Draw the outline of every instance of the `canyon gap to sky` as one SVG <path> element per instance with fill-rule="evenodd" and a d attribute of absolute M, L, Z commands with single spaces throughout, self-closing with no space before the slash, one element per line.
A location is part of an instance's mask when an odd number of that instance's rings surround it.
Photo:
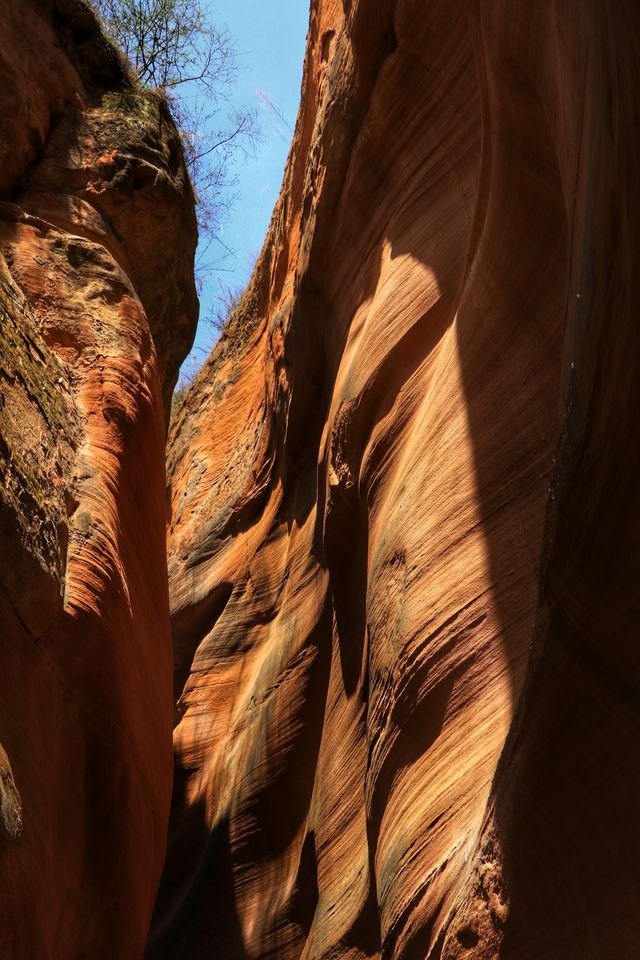
<path fill-rule="evenodd" d="M 213 244 L 209 256 L 213 259 L 224 257 L 218 270 L 209 274 L 201 294 L 201 320 L 192 351 L 183 368 L 183 374 L 188 375 L 201 366 L 216 340 L 217 334 L 211 325 L 204 322 L 212 305 L 225 287 L 237 288 L 246 286 L 265 237 L 273 208 L 279 192 L 298 109 L 309 9 L 308 0 L 278 0 L 274 3 L 263 0 L 217 0 L 205 4 L 213 23 L 227 26 L 238 60 L 238 76 L 231 93 L 231 104 L 238 108 L 257 108 L 262 137 L 254 158 L 239 156 L 233 170 L 238 184 L 229 192 L 236 195 L 228 222 L 224 226 L 222 240 L 232 253 L 227 254 L 220 244 Z M 281 114 L 282 119 L 268 106 L 269 98 Z"/>

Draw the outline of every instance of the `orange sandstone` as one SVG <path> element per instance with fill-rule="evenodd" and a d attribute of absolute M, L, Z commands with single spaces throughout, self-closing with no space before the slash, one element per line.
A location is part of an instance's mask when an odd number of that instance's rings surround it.
<path fill-rule="evenodd" d="M 193 200 L 177 134 L 161 99 L 133 89 L 82 0 L 11 0 L 0 33 L 0 533 L 0 955 L 10 960 L 147 957 L 300 960 L 383 957 L 387 960 L 635 960 L 640 942 L 638 797 L 640 521 L 634 507 L 640 456 L 635 427 L 640 364 L 637 324 L 640 193 L 637 187 L 639 16 L 636 2 L 464 0 L 313 0 L 299 116 L 281 193 L 251 286 L 172 425 L 168 454 L 169 514 L 167 577 L 164 441 L 167 403 L 195 324 Z"/>
<path fill-rule="evenodd" d="M 8 960 L 141 957 L 164 855 L 171 780 L 171 648 L 165 550 L 165 408 L 198 315 L 192 272 L 196 232 L 192 198 L 177 132 L 161 101 L 131 89 L 115 52 L 105 42 L 92 15 L 80 0 L 16 0 L 5 5 L 0 40 L 1 111 L 0 164 L 0 619 L 2 658 L 0 674 L 0 955 Z"/>
<path fill-rule="evenodd" d="M 176 663 L 176 772 L 168 854 L 147 956 L 250 958 L 490 958 L 552 960 L 636 956 L 638 944 L 638 780 L 633 743 L 637 728 L 638 520 L 631 511 L 640 447 L 630 428 L 638 401 L 637 270 L 640 203 L 636 183 L 638 12 L 634 3 L 542 3 L 313 0 L 300 112 L 281 194 L 254 278 L 228 330 L 198 378 L 171 432 L 169 574 Z"/>

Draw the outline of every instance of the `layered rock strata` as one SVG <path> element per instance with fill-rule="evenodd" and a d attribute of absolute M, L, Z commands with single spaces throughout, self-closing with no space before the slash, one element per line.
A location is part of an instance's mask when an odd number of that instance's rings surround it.
<path fill-rule="evenodd" d="M 178 135 L 162 100 L 135 89 L 85 4 L 71 0 L 17 0 L 4 5 L 0 45 L 0 391 L 0 619 L 0 956 L 12 960 L 141 957 L 164 854 L 171 782 L 171 648 L 165 550 L 164 412 L 181 362 L 193 336 L 197 313 L 192 267 L 196 235 L 192 196 Z"/>
<path fill-rule="evenodd" d="M 173 423 L 169 453 L 169 587 L 165 543 L 164 438 L 169 399 L 195 324 L 193 199 L 176 130 L 161 99 L 135 88 L 82 0 L 7 2 L 0 39 L 0 550 L 0 955 L 11 960 L 141 957 L 169 837 L 147 950 L 148 958 L 461 960 L 635 960 L 640 942 L 639 693 L 640 522 L 635 507 L 640 445 L 635 433 L 640 363 L 636 318 L 640 208 L 636 171 L 640 13 L 632 0 L 510 3 L 505 0 L 313 0 L 299 118 L 280 199 L 250 287 Z M 171 723 L 176 761 L 171 801 Z"/>
<path fill-rule="evenodd" d="M 300 111 L 280 201 L 249 289 L 174 423 L 169 452 L 170 516 L 169 571 L 175 654 L 176 770 L 168 854 L 147 956 L 298 959 L 356 957 L 554 960 L 638 956 L 638 787 L 638 517 L 634 507 L 640 446 L 633 430 L 638 402 L 637 269 L 640 205 L 635 166 L 640 19 L 636 3 L 376 0 L 313 0 Z"/>

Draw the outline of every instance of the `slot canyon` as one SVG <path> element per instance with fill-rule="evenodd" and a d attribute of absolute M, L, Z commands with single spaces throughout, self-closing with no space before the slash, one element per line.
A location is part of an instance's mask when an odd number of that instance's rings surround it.
<path fill-rule="evenodd" d="M 640 954 L 640 474 L 640 179 L 640 6 L 631 0 L 312 0 L 299 112 L 278 201 L 249 285 L 222 335 L 172 417 L 170 399 L 199 321 L 194 269 L 198 225 L 180 137 L 162 96 L 136 87 L 84 0 L 4 0 L 0 55 L 0 959 L 19 960 L 636 960 Z"/>

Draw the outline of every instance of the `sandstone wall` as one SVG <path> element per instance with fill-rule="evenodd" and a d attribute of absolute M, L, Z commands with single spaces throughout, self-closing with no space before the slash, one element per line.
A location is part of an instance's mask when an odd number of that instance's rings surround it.
<path fill-rule="evenodd" d="M 279 202 L 249 289 L 171 427 L 168 455 L 168 578 L 166 538 L 165 427 L 172 388 L 195 327 L 193 198 L 175 128 L 161 99 L 134 87 L 82 0 L 10 0 L 0 33 L 0 955 L 11 960 L 141 957 L 238 960 L 384 957 L 395 960 L 636 960 L 640 938 L 639 607 L 640 515 L 636 509 L 640 349 L 638 333 L 640 209 L 636 154 L 639 132 L 640 13 L 634 0 L 432 0 L 313 0 L 299 116 Z"/>
<path fill-rule="evenodd" d="M 313 0 L 299 120 L 281 194 L 254 278 L 232 323 L 197 380 L 171 432 L 169 574 L 175 652 L 176 770 L 168 855 L 148 951 L 148 957 L 296 958 L 361 957 L 559 960 L 638 956 L 639 924 L 638 621 L 638 400 L 637 269 L 640 203 L 634 156 L 638 138 L 639 12 L 632 0 L 512 3 L 505 0 Z"/>
<path fill-rule="evenodd" d="M 198 318 L 192 270 L 196 233 L 192 194 L 177 133 L 161 100 L 135 91 L 85 5 L 75 0 L 18 0 L 4 4 L 0 43 L 0 645 L 0 955 L 8 960 L 141 957 L 164 855 L 171 780 L 171 647 L 165 551 L 164 410 Z"/>

